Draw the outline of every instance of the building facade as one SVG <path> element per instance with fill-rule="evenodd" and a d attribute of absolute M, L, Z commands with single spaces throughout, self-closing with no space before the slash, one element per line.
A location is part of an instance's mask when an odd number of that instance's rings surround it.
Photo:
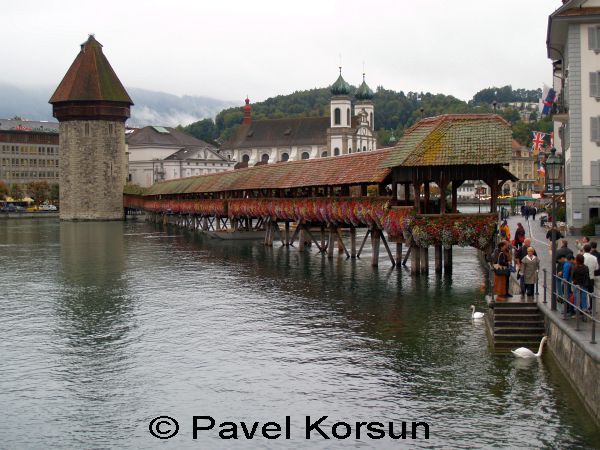
<path fill-rule="evenodd" d="M 123 190 L 126 179 L 125 122 L 129 116 L 133 103 L 103 53 L 101 44 L 90 35 L 51 98 L 53 114 L 59 121 L 60 169 L 60 220 L 122 220 L 124 216 L 123 201 Z"/>
<path fill-rule="evenodd" d="M 577 230 L 599 214 L 600 202 L 600 0 L 570 0 L 564 2 L 549 18 L 547 41 L 548 56 L 553 62 L 553 83 L 558 95 L 554 117 L 555 125 L 555 146 L 564 159 L 564 186 L 566 198 L 566 219 L 569 226 Z"/>
<path fill-rule="evenodd" d="M 532 150 L 522 145 L 513 138 L 511 146 L 512 155 L 509 165 L 509 171 L 519 179 L 516 181 L 507 181 L 503 186 L 503 191 L 504 195 L 508 195 L 517 196 L 522 195 L 531 196 L 536 190 L 537 159 Z"/>
<path fill-rule="evenodd" d="M 340 75 L 331 87 L 330 117 L 321 117 L 262 120 L 253 120 L 248 98 L 244 107 L 244 120 L 234 134 L 221 148 L 221 152 L 224 157 L 237 163 L 236 168 L 252 165 L 336 156 L 358 152 L 375 150 L 377 146 L 374 126 L 375 114 L 373 100 L 373 92 L 366 83 L 363 76 L 363 81 L 352 98 L 350 85 L 343 79 L 340 67 Z"/>
<path fill-rule="evenodd" d="M 233 169 L 234 162 L 219 154 L 216 147 L 174 128 L 153 126 L 148 126 L 134 131 L 127 136 L 129 181 L 143 187 L 148 187 L 157 182 L 198 175 L 221 172 Z"/>
<path fill-rule="evenodd" d="M 59 183 L 59 123 L 30 121 L 18 119 L 0 119 L 0 180 L 7 184 L 22 184 L 37 181 L 45 181 L 51 184 Z"/>

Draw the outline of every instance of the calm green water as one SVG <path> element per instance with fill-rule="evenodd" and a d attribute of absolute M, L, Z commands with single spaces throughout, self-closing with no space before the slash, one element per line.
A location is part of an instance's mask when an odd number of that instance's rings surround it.
<path fill-rule="evenodd" d="M 0 221 L 0 406 L 0 448 L 267 448 L 294 447 L 460 448 L 487 447 L 514 448 L 600 448 L 600 431 L 595 427 L 548 354 L 540 361 L 517 361 L 510 356 L 490 354 L 483 325 L 469 320 L 469 305 L 484 306 L 483 277 L 473 250 L 455 251 L 456 270 L 453 279 L 433 276 L 416 281 L 405 271 L 391 270 L 383 259 L 379 270 L 371 269 L 368 254 L 359 261 L 325 258 L 313 252 L 304 254 L 279 248 L 267 249 L 258 243 L 215 242 L 174 228 L 162 229 L 146 223 L 71 223 L 24 221 Z M 305 416 L 329 416 L 323 428 L 331 436 L 331 425 L 338 421 L 429 422 L 431 439 L 396 441 L 389 439 L 325 440 L 314 432 L 310 441 L 304 439 Z M 286 415 L 291 416 L 291 440 L 241 439 L 235 442 L 218 439 L 218 424 L 225 421 L 274 421 L 284 424 Z M 156 439 L 147 429 L 150 419 L 164 414 L 179 420 L 180 433 L 167 441 Z M 195 442 L 192 438 L 193 415 L 209 415 L 216 419 L 215 431 L 202 431 Z"/>

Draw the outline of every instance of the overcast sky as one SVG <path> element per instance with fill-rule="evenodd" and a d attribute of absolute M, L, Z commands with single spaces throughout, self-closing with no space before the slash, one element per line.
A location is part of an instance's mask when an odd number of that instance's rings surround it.
<path fill-rule="evenodd" d="M 501 2 L 486 0 L 363 0 L 297 0 L 141 1 L 24 0 L 3 2 L 0 31 L 0 81 L 21 85 L 58 85 L 89 33 L 94 33 L 123 84 L 181 95 L 201 95 L 240 102 L 248 94 L 254 102 L 271 96 L 330 85 L 337 77 L 340 54 L 344 79 L 355 85 L 360 82 L 364 62 L 368 84 L 374 89 L 378 85 L 399 91 L 425 91 L 450 94 L 466 100 L 481 88 L 511 84 L 515 87 L 537 88 L 551 81 L 551 67 L 546 55 L 545 42 L 548 15 L 562 4 L 559 0 L 506 0 Z"/>

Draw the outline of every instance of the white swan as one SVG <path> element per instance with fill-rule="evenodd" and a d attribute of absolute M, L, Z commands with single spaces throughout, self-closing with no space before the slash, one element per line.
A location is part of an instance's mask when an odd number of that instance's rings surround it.
<path fill-rule="evenodd" d="M 541 341 L 539 347 L 538 351 L 537 353 L 533 353 L 530 349 L 522 347 L 515 350 L 511 350 L 512 353 L 517 357 L 523 358 L 527 358 L 540 357 L 542 354 L 542 350 L 543 346 L 547 339 L 547 336 L 544 336 Z"/>
<path fill-rule="evenodd" d="M 481 319 L 484 317 L 485 313 L 475 311 L 475 306 L 473 305 L 471 305 L 472 313 L 472 319 Z"/>

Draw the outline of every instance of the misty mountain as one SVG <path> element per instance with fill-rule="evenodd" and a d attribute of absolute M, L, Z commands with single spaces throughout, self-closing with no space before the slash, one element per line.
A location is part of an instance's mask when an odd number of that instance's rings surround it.
<path fill-rule="evenodd" d="M 126 88 L 134 103 L 131 111 L 132 117 L 127 121 L 127 125 L 139 127 L 149 125 L 171 126 L 186 125 L 205 118 L 214 117 L 222 110 L 235 105 L 235 103 L 207 97 L 185 95 L 181 97 L 166 93 L 131 87 Z M 18 116 L 31 120 L 53 120 L 51 106 L 48 101 L 54 91 L 55 87 L 46 86 L 22 87 L 6 83 L 0 82 L 0 118 L 10 118 Z"/>

